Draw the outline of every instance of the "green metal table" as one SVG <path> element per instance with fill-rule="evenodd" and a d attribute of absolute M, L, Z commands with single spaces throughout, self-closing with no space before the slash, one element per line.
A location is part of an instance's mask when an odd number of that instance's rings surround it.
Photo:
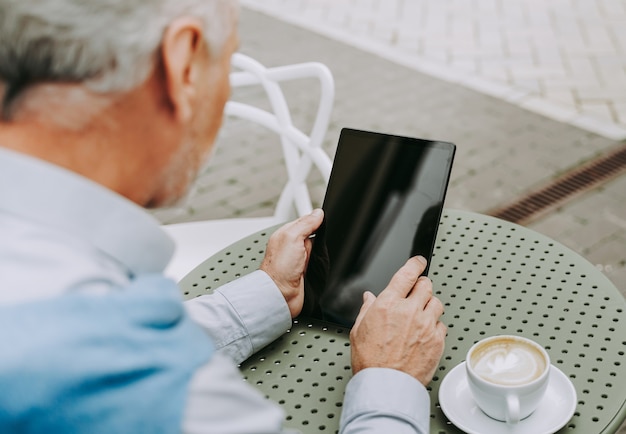
<path fill-rule="evenodd" d="M 447 308 L 441 320 L 448 325 L 446 349 L 435 377 L 428 389 L 431 396 L 431 433 L 460 433 L 458 429 L 447 420 L 438 403 L 439 387 L 444 376 L 462 360 L 470 346 L 483 337 L 496 334 L 519 334 L 535 340 L 546 347 L 553 363 L 571 379 L 577 391 L 578 401 L 575 415 L 558 433 L 614 433 L 626 417 L 626 313 L 626 300 L 612 283 L 590 263 L 572 251 L 545 236 L 520 226 L 484 215 L 447 209 L 443 215 L 430 271 L 436 294 Z M 260 389 L 266 396 L 282 405 L 287 414 L 286 425 L 308 433 L 337 433 L 345 386 L 351 377 L 349 330 L 317 321 L 301 318 L 295 321 L 290 331 L 243 363 L 240 368 L 245 379 Z M 270 228 L 240 241 L 205 261 L 179 283 L 186 298 L 204 295 L 217 287 L 258 268 L 263 257 L 266 241 L 274 229 Z"/>

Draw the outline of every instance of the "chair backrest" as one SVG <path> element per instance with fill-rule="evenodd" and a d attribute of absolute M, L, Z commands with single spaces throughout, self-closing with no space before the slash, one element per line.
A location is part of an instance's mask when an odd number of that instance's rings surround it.
<path fill-rule="evenodd" d="M 278 221 L 286 221 L 296 216 L 300 216 L 311 212 L 312 206 L 309 190 L 306 181 L 312 168 L 316 167 L 327 185 L 333 163 L 321 145 L 327 130 L 334 100 L 334 82 L 331 72 L 325 65 L 315 62 L 302 63 L 268 68 L 250 57 L 237 52 L 233 57 L 232 64 L 235 70 L 230 74 L 232 88 L 255 85 L 262 85 L 270 103 L 271 111 L 236 101 L 228 101 L 225 110 L 225 115 L 245 119 L 263 126 L 273 131 L 279 136 L 287 172 L 287 181 L 281 193 L 275 209 L 274 217 Z M 320 84 L 320 98 L 315 120 L 310 132 L 306 133 L 293 124 L 289 108 L 281 86 L 281 82 L 306 78 L 317 78 Z"/>

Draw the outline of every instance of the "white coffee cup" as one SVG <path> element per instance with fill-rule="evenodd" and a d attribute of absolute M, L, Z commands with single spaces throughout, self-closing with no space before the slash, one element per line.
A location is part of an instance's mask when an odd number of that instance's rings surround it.
<path fill-rule="evenodd" d="M 510 424 L 515 424 L 527 417 L 537 408 L 545 392 L 549 381 L 550 359 L 546 351 L 542 346 L 531 340 L 520 336 L 510 335 L 500 335 L 486 338 L 473 345 L 467 353 L 466 362 L 466 370 L 469 387 L 477 405 L 483 412 L 492 418 Z"/>

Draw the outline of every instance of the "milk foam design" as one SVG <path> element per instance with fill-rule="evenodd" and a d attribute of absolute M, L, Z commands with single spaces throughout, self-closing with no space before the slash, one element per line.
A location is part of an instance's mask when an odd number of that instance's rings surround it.
<path fill-rule="evenodd" d="M 474 370 L 479 376 L 488 381 L 493 383 L 507 385 L 525 384 L 530 382 L 539 377 L 546 367 L 541 357 L 539 357 L 536 350 L 525 345 L 506 343 L 492 345 L 478 351 L 475 355 L 473 366 Z"/>

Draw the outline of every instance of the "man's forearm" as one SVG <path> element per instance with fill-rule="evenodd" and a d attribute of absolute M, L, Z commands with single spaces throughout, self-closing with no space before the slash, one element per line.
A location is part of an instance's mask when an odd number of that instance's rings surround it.
<path fill-rule="evenodd" d="M 219 288 L 212 294 L 188 300 L 185 305 L 190 315 L 214 340 L 218 351 L 229 356 L 237 363 L 241 363 L 251 355 L 286 332 L 291 325 L 291 317 L 286 303 L 282 295 L 269 276 L 261 271 L 257 271 L 234 281 Z"/>

